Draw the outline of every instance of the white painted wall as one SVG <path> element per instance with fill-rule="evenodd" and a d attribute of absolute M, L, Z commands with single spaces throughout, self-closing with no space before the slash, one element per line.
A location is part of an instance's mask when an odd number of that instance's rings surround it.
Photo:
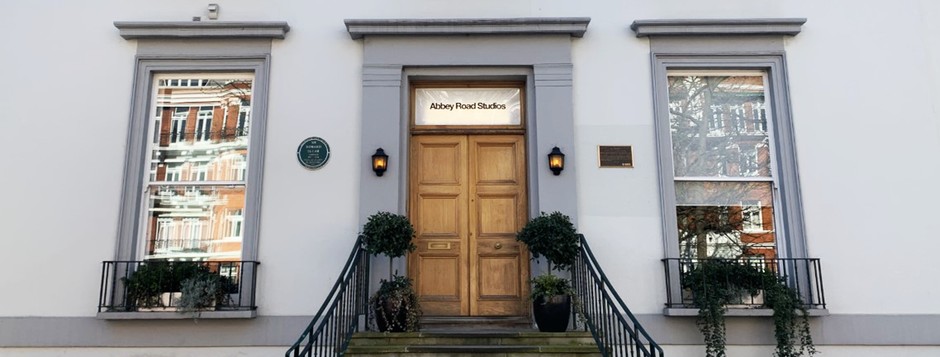
<path fill-rule="evenodd" d="M 281 355 L 287 347 L 238 347 L 236 348 L 71 348 L 67 349 L 55 348 L 0 348 L 0 355 L 12 357 L 125 357 L 129 356 L 164 357 L 200 356 L 211 357 L 233 356 L 244 357 L 261 357 Z M 919 357 L 934 357 L 940 354 L 940 348 L 928 346 L 818 346 L 817 350 L 823 355 L 829 357 L 869 357 L 892 356 Z M 729 346 L 727 352 L 729 356 L 744 357 L 763 357 L 770 356 L 773 352 L 773 346 Z M 666 356 L 701 356 L 704 346 L 685 346 L 671 345 L 662 347 Z"/>
<path fill-rule="evenodd" d="M 661 264 L 663 249 L 653 134 L 652 100 L 648 41 L 635 38 L 628 27 L 635 19 L 808 17 L 803 33 L 787 41 L 789 75 L 810 254 L 822 259 L 830 312 L 850 314 L 939 314 L 940 288 L 926 281 L 940 273 L 933 260 L 940 243 L 933 228 L 940 192 L 934 182 L 940 174 L 940 80 L 940 43 L 937 36 L 940 5 L 932 1 L 829 1 L 825 6 L 812 1 L 724 0 L 719 3 L 690 0 L 577 2 L 488 0 L 458 3 L 428 0 L 336 2 L 220 0 L 221 20 L 284 20 L 292 26 L 286 40 L 274 42 L 263 192 L 258 303 L 263 315 L 312 315 L 337 275 L 358 230 L 358 179 L 360 166 L 370 153 L 359 153 L 361 41 L 350 40 L 342 21 L 346 18 L 518 17 L 591 16 L 586 37 L 573 40 L 576 154 L 571 157 L 578 162 L 580 230 L 588 236 L 607 273 L 622 290 L 624 298 L 637 313 L 659 313 L 664 300 Z M 94 316 L 101 261 L 113 258 L 136 42 L 120 39 L 112 21 L 186 20 L 204 14 L 206 4 L 183 0 L 140 2 L 109 0 L 82 2 L 43 1 L 0 3 L 0 64 L 7 84 L 0 87 L 0 150 L 5 151 L 0 186 L 7 190 L 0 212 L 0 316 Z M 304 170 L 293 157 L 298 143 L 308 135 L 324 137 L 332 147 L 331 161 L 319 171 Z M 596 145 L 634 145 L 635 169 L 596 169 Z"/>

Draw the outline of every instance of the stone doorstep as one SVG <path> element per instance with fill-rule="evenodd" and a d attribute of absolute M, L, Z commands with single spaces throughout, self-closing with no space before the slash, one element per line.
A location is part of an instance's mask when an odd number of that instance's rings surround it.
<path fill-rule="evenodd" d="M 551 356 L 555 357 L 582 356 L 601 356 L 589 332 L 574 331 L 559 333 L 545 333 L 533 331 L 496 332 L 486 331 L 445 332 L 382 333 L 374 332 L 359 333 L 354 336 L 345 356 L 402 356 L 415 357 L 448 356 L 452 357 L 481 355 L 506 357 L 515 356 Z"/>
<path fill-rule="evenodd" d="M 350 346 L 401 345 L 450 345 L 454 346 L 465 345 L 507 346 L 518 345 L 541 346 L 560 346 L 583 345 L 594 346 L 594 341 L 590 333 L 576 331 L 560 333 L 545 333 L 533 331 L 499 332 L 479 331 L 470 331 L 466 332 L 426 332 L 404 333 L 390 333 L 368 332 L 356 334 L 352 340 Z"/>
<path fill-rule="evenodd" d="M 534 354 L 538 355 L 545 354 L 551 355 L 562 354 L 587 355 L 600 355 L 596 345 L 474 345 L 386 345 L 384 346 L 350 346 L 346 352 L 346 356 L 355 355 L 414 354 L 439 354 L 443 355 L 464 354 Z"/>

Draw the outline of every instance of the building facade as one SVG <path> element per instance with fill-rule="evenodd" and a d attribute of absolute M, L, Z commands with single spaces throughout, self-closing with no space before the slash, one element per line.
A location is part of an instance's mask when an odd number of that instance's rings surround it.
<path fill-rule="evenodd" d="M 545 271 L 515 239 L 515 232 L 539 213 L 559 211 L 571 217 L 623 299 L 667 356 L 702 356 L 702 338 L 678 281 L 684 262 L 716 258 L 743 259 L 761 267 L 775 261 L 818 262 L 792 271 L 812 274 L 805 286 L 816 347 L 826 356 L 940 356 L 940 308 L 932 301 L 940 292 L 930 277 L 940 274 L 931 252 L 939 248 L 929 227 L 940 192 L 933 180 L 940 170 L 940 54 L 940 4 L 927 0 L 810 2 L 722 1 L 472 2 L 408 1 L 322 4 L 287 0 L 135 3 L 101 0 L 88 3 L 19 2 L 0 5 L 4 70 L 11 83 L 0 90 L 5 115 L 0 124 L 8 169 L 0 182 L 9 189 L 0 242 L 0 356 L 283 355 L 325 300 L 368 216 L 381 210 L 407 215 L 417 229 L 418 249 L 403 259 L 372 258 L 372 286 L 391 270 L 413 278 L 428 316 L 529 316 L 528 279 Z M 204 312 L 198 321 L 173 311 L 141 311 L 126 295 L 127 280 L 141 265 L 199 261 L 230 284 L 231 310 Z M 729 356 L 770 356 L 773 351 L 772 321 L 762 309 L 734 309 L 727 323 Z M 556 149 L 564 154 L 564 169 L 551 170 L 547 156 Z M 387 171 L 376 173 L 370 157 L 387 153 Z"/>

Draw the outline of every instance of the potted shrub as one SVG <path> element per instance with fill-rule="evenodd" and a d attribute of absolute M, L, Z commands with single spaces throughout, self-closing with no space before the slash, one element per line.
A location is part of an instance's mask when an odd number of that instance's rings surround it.
<path fill-rule="evenodd" d="M 379 212 L 370 216 L 359 236 L 363 243 L 367 252 L 373 255 L 383 254 L 389 257 L 389 280 L 382 279 L 378 290 L 370 299 L 370 305 L 373 310 L 377 327 L 381 332 L 393 332 L 418 331 L 418 319 L 421 314 L 419 305 L 410 279 L 393 273 L 392 266 L 392 260 L 402 256 L 416 248 L 412 241 L 415 233 L 414 228 L 406 216 L 385 212 Z"/>
<path fill-rule="evenodd" d="M 152 262 L 146 262 L 138 266 L 136 270 L 130 275 L 121 279 L 126 288 L 126 305 L 128 309 L 132 311 L 136 310 L 140 311 L 155 310 L 163 309 L 170 304 L 169 299 L 163 299 L 163 294 L 169 291 L 173 274 L 172 267 L 170 263 L 162 261 L 154 261 Z"/>
<path fill-rule="evenodd" d="M 178 313 L 191 313 L 194 319 L 199 317 L 202 311 L 212 310 L 225 305 L 229 300 L 228 294 L 233 285 L 229 278 L 220 275 L 211 271 L 206 266 L 200 266 L 202 269 L 197 270 L 193 275 L 182 280 L 180 284 L 180 296 L 178 302 Z"/>
<path fill-rule="evenodd" d="M 817 353 L 810 334 L 807 311 L 797 291 L 786 284 L 786 277 L 779 277 L 769 269 L 735 260 L 715 259 L 702 261 L 683 274 L 681 279 L 683 290 L 690 292 L 693 305 L 699 308 L 697 324 L 704 337 L 707 357 L 725 356 L 725 323 L 724 319 L 727 307 L 741 301 L 742 296 L 755 297 L 762 294 L 762 307 L 773 309 L 776 345 L 775 356 L 782 357 L 795 357 L 807 354 L 811 356 Z"/>
<path fill-rule="evenodd" d="M 578 247 L 579 239 L 576 231 L 569 217 L 556 211 L 550 214 L 544 213 L 528 222 L 517 234 L 517 240 L 527 245 L 533 260 L 544 256 L 548 264 L 548 274 L 532 278 L 532 288 L 533 314 L 540 331 L 545 332 L 561 332 L 566 331 L 571 314 L 571 303 L 573 292 L 570 283 L 567 279 L 552 275 L 553 270 L 567 270 L 573 265 L 579 252 Z"/>
<path fill-rule="evenodd" d="M 204 309 L 212 305 L 214 301 L 224 301 L 222 298 L 231 287 L 231 282 L 210 271 L 206 265 L 194 262 L 147 261 L 138 266 L 136 270 L 128 277 L 122 278 L 127 290 L 127 304 L 129 310 L 144 311 L 173 311 L 190 312 Z M 211 295 L 206 303 L 205 294 Z M 212 290 L 204 293 L 199 290 Z"/>

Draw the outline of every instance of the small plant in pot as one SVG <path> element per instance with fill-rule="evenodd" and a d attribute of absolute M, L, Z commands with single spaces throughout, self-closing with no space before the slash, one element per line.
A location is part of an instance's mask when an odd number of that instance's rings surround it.
<path fill-rule="evenodd" d="M 517 234 L 517 240 L 527 245 L 533 260 L 544 256 L 548 264 L 548 274 L 532 278 L 532 285 L 533 314 L 540 331 L 545 332 L 562 332 L 566 330 L 571 316 L 571 301 L 574 294 L 569 281 L 564 278 L 552 275 L 553 270 L 568 270 L 574 263 L 577 257 L 579 239 L 576 231 L 569 217 L 556 211 L 550 214 L 544 213 L 528 222 Z"/>
<path fill-rule="evenodd" d="M 230 279 L 210 271 L 207 267 L 203 267 L 191 276 L 181 281 L 181 293 L 178 305 L 178 313 L 190 313 L 194 319 L 198 318 L 203 311 L 216 309 L 227 304 L 230 299 L 228 295 L 233 286 L 233 284 Z"/>
<path fill-rule="evenodd" d="M 161 297 L 166 292 L 172 291 L 173 272 L 171 263 L 162 261 L 153 261 L 139 265 L 132 274 L 121 279 L 127 290 L 126 304 L 129 311 L 140 310 L 147 310 L 157 308 L 164 308 L 166 304 Z"/>
<path fill-rule="evenodd" d="M 393 273 L 392 266 L 392 259 L 404 256 L 408 252 L 412 251 L 416 248 L 412 241 L 415 233 L 414 228 L 406 216 L 385 212 L 379 212 L 370 216 L 359 236 L 363 243 L 367 252 L 373 255 L 383 254 L 389 257 L 389 280 L 382 279 L 378 290 L 370 299 L 370 305 L 373 310 L 377 327 L 381 332 L 394 332 L 417 331 L 419 327 L 418 320 L 421 315 L 420 307 L 410 279 Z"/>

